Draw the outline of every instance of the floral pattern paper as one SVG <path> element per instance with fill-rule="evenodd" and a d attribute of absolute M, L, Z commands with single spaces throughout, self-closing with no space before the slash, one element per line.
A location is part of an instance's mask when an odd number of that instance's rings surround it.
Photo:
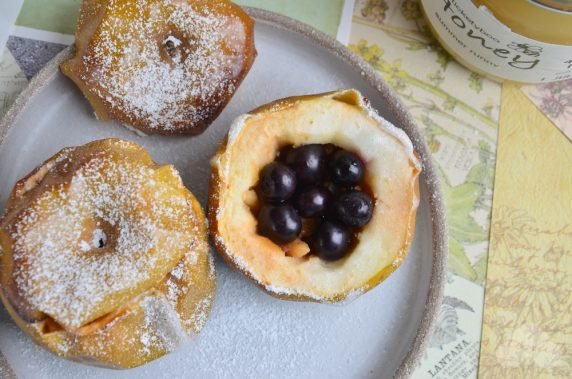
<path fill-rule="evenodd" d="M 24 73 L 21 71 L 13 57 L 7 49 L 4 49 L 3 53 L 0 57 L 0 118 L 2 117 L 14 100 L 27 83 Z"/>
<path fill-rule="evenodd" d="M 572 141 L 572 80 L 567 80 L 562 82 L 557 82 L 535 85 L 531 85 L 523 86 L 521 89 L 534 104 Z"/>
<path fill-rule="evenodd" d="M 495 206 L 493 210 L 483 329 L 479 374 L 483 378 L 570 378 L 572 373 L 572 196 L 572 177 L 569 172 L 572 165 L 572 146 L 540 111 L 522 112 L 528 101 L 514 84 L 504 84 L 501 122 L 503 126 L 500 131 L 495 184 Z M 526 171 L 526 175 L 514 174 Z"/>

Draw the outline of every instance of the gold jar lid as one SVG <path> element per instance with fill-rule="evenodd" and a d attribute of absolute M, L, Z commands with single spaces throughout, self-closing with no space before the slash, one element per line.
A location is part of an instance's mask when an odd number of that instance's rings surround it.
<path fill-rule="evenodd" d="M 568 0 L 473 0 L 473 4 L 480 6 L 486 6 L 496 19 L 511 29 L 513 32 L 532 39 L 547 43 L 563 45 L 572 45 L 572 1 Z"/>

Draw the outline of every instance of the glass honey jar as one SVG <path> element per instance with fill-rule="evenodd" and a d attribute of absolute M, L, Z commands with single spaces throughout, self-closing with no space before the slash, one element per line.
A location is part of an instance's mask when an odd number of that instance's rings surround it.
<path fill-rule="evenodd" d="M 572 78 L 572 0 L 421 0 L 422 8 L 435 35 L 445 48 L 461 63 L 473 70 L 497 80 L 510 80 L 518 82 L 535 83 L 557 81 Z"/>

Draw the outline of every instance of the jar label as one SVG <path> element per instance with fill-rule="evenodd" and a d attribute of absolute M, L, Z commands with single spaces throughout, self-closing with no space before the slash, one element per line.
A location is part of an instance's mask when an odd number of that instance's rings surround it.
<path fill-rule="evenodd" d="M 521 82 L 546 82 L 564 80 L 572 77 L 572 46 L 545 43 L 522 36 L 513 32 L 506 26 L 500 22 L 483 6 L 477 7 L 469 0 L 444 0 L 434 1 L 422 1 L 426 15 L 445 46 L 462 59 L 479 70 L 498 77 Z"/>

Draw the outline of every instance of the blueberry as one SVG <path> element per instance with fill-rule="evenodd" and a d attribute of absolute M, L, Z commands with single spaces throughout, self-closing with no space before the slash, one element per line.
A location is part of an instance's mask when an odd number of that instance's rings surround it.
<path fill-rule="evenodd" d="M 287 200 L 294 194 L 296 187 L 296 177 L 294 171 L 285 165 L 277 162 L 272 162 L 265 166 L 261 172 L 258 190 L 260 195 L 264 201 L 273 202 Z"/>
<path fill-rule="evenodd" d="M 297 180 L 302 184 L 305 185 L 316 183 L 320 181 L 325 177 L 326 171 L 326 152 L 322 144 L 309 144 L 294 148 L 287 152 L 286 159 L 286 164 L 295 171 Z"/>
<path fill-rule="evenodd" d="M 304 191 L 298 194 L 294 200 L 294 204 L 299 214 L 303 217 L 309 218 L 317 216 L 323 213 L 327 207 L 330 194 L 325 188 L 317 187 Z"/>
<path fill-rule="evenodd" d="M 334 183 L 345 186 L 355 186 L 363 179 L 365 170 L 364 164 L 358 156 L 351 152 L 344 150 L 339 150 L 333 154 L 330 164 L 331 177 Z"/>
<path fill-rule="evenodd" d="M 327 261 L 334 261 L 343 258 L 348 252 L 351 247 L 351 235 L 348 229 L 335 222 L 325 221 L 320 224 L 315 233 L 312 237 L 310 243 L 311 248 L 314 253 L 317 253 L 320 258 Z"/>
<path fill-rule="evenodd" d="M 302 225 L 301 220 L 293 207 L 289 205 L 264 205 L 260 210 L 258 217 L 258 224 L 259 232 L 273 241 L 278 244 L 283 244 L 288 243 L 296 239 L 300 234 Z"/>
<path fill-rule="evenodd" d="M 360 191 L 351 191 L 343 194 L 335 200 L 332 206 L 332 211 L 333 217 L 345 225 L 352 227 L 361 227 L 367 224 L 371 220 L 373 212 L 373 202 L 370 196 Z"/>

